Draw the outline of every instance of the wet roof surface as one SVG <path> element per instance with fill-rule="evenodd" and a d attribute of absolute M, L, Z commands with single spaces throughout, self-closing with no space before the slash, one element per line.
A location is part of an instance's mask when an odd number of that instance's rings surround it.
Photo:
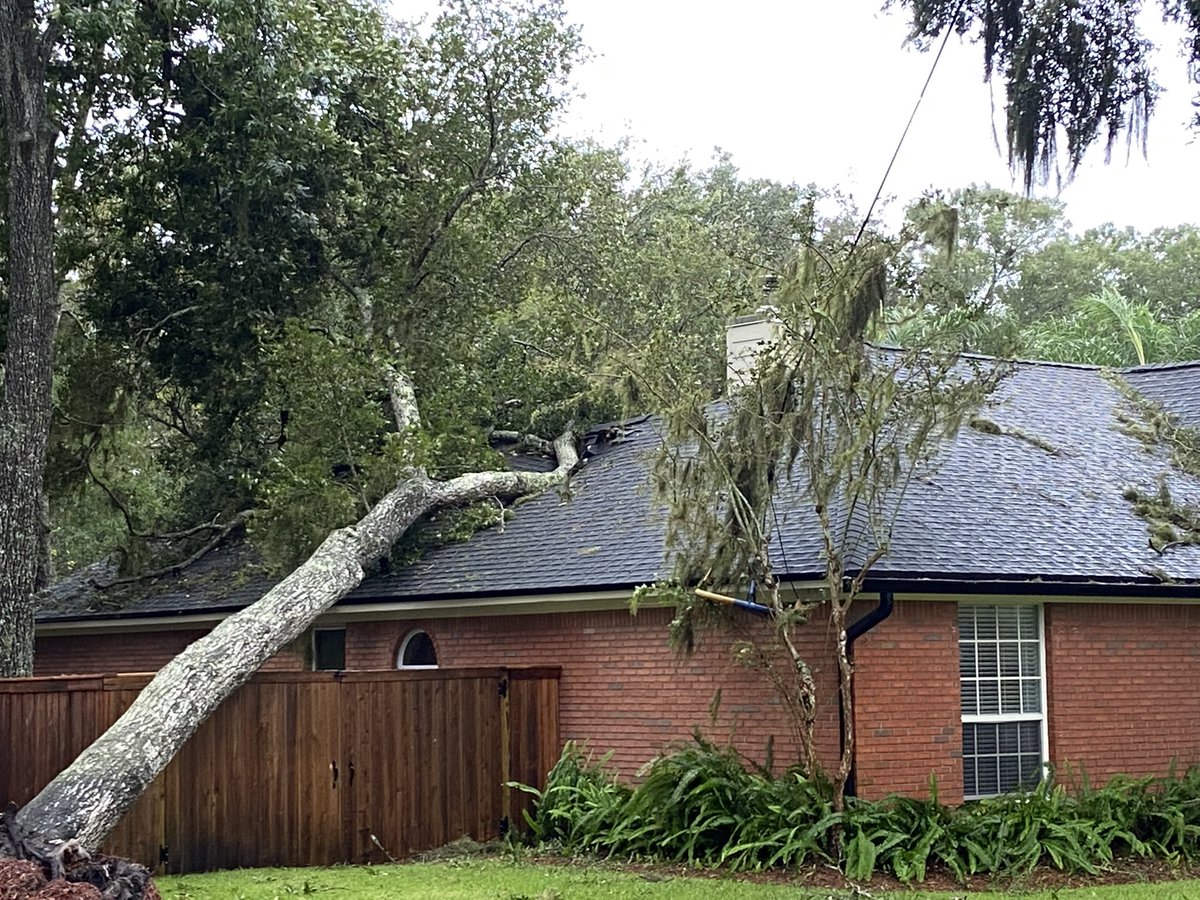
<path fill-rule="evenodd" d="M 1200 583 L 1200 546 L 1174 547 L 1161 554 L 1149 546 L 1147 526 L 1122 495 L 1129 486 L 1152 492 L 1164 476 L 1176 500 L 1200 505 L 1200 480 L 1173 469 L 1163 451 L 1149 448 L 1123 431 L 1115 413 L 1128 403 L 1107 373 L 1095 367 L 1021 362 L 1000 385 L 981 414 L 1010 432 L 997 435 L 966 426 L 944 449 L 935 468 L 914 478 L 899 508 L 889 553 L 871 569 L 877 578 L 991 582 L 1030 581 L 1047 584 L 1110 583 L 1155 587 L 1163 578 Z M 420 561 L 400 571 L 368 578 L 341 603 L 575 592 L 633 587 L 669 575 L 664 554 L 665 513 L 653 500 L 649 475 L 660 440 L 657 420 L 648 418 L 591 433 L 587 461 L 565 492 L 551 491 L 518 503 L 511 519 L 466 541 L 432 548 Z M 62 598 L 39 615 L 44 620 L 97 616 L 178 614 L 240 607 L 258 597 L 270 582 L 243 548 L 216 553 L 185 573 L 124 597 L 118 610 L 102 590 Z M 777 504 L 779 535 L 771 550 L 778 573 L 785 577 L 817 577 L 823 572 L 819 527 L 793 484 L 783 486 Z M 1129 384 L 1191 426 L 1200 427 L 1200 363 L 1132 368 L 1123 373 Z M 850 570 L 860 564 L 872 547 L 866 537 L 848 560 Z"/>

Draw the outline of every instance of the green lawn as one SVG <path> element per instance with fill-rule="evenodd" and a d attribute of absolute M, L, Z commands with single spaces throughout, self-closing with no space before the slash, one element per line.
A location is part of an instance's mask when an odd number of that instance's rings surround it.
<path fill-rule="evenodd" d="M 244 898 L 248 900 L 279 900 L 299 896 L 347 897 L 384 900 L 434 898 L 453 900 L 582 900 L 605 897 L 698 900 L 766 900 L 785 897 L 794 900 L 838 900 L 869 896 L 875 900 L 898 898 L 905 900 L 946 900 L 963 894 L 916 892 L 855 894 L 849 891 L 751 883 L 718 876 L 668 877 L 619 870 L 605 865 L 542 865 L 499 858 L 476 859 L 467 858 L 434 863 L 318 869 L 257 869 L 157 878 L 163 900 L 198 900 L 202 898 Z M 1027 900 L 1200 900 L 1200 881 L 1185 881 L 1022 893 Z M 972 893 L 971 900 L 999 900 L 1015 893 Z"/>

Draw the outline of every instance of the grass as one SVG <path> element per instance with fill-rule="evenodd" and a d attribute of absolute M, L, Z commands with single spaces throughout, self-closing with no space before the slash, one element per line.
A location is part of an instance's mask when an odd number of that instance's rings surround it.
<path fill-rule="evenodd" d="M 547 865 L 502 858 L 470 858 L 431 863 L 358 867 L 271 869 L 252 869 L 157 878 L 157 884 L 164 900 L 201 900 L 205 898 L 232 898 L 236 900 L 284 900 L 297 896 L 361 898 L 365 900 L 395 900 L 437 898 L 448 900 L 582 900 L 605 897 L 694 900 L 827 900 L 843 900 L 867 896 L 880 900 L 949 900 L 963 893 L 907 891 L 888 893 L 873 890 L 868 894 L 828 888 L 800 888 L 794 885 L 754 883 L 711 874 L 682 877 L 627 871 L 604 864 L 572 865 Z M 1161 883 L 1103 886 L 1043 891 L 970 894 L 971 900 L 994 900 L 1016 896 L 1032 900 L 1186 900 L 1200 897 L 1200 880 Z"/>

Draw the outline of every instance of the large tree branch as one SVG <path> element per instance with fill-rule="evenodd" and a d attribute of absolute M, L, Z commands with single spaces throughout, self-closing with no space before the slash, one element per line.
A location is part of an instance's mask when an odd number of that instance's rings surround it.
<path fill-rule="evenodd" d="M 144 573 L 116 578 L 107 582 L 98 582 L 97 586 L 102 589 L 154 579 L 178 573 L 191 566 L 216 549 L 235 531 L 243 526 L 251 514 L 251 511 L 243 511 L 236 514 L 231 521 L 223 525 L 212 524 L 200 526 L 187 532 L 179 532 L 181 536 L 204 529 L 215 529 L 216 533 L 210 540 L 183 560 Z"/>
<path fill-rule="evenodd" d="M 189 314 L 198 311 L 202 308 L 199 304 L 195 304 L 173 310 L 169 313 L 153 324 L 140 329 L 135 336 L 138 340 L 145 335 L 147 341 L 152 339 L 171 321 Z"/>
<path fill-rule="evenodd" d="M 385 376 L 395 423 L 400 433 L 421 427 L 421 419 L 413 383 L 407 374 L 388 364 L 384 369 Z"/>
<path fill-rule="evenodd" d="M 554 446 L 552 442 L 538 436 L 510 430 L 493 430 L 489 436 L 489 440 L 500 443 L 515 444 L 521 449 L 534 449 L 542 453 L 554 453 Z"/>
<path fill-rule="evenodd" d="M 565 482 L 580 462 L 573 433 L 566 432 L 553 443 L 559 465 L 551 473 L 477 472 L 438 482 L 418 468 L 374 506 L 357 524 L 334 530 L 309 559 L 253 604 L 223 621 L 211 633 L 192 644 L 157 674 L 126 712 L 18 814 L 18 824 L 49 848 L 58 842 L 75 839 L 85 848 L 95 849 L 199 726 L 268 659 L 304 633 L 321 615 L 361 582 L 367 572 L 417 520 L 436 509 L 493 497 L 508 499 L 542 491 Z"/>

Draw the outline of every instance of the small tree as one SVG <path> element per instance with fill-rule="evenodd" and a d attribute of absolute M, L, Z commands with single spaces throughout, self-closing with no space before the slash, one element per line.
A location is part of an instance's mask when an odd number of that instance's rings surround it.
<path fill-rule="evenodd" d="M 888 553 L 893 528 L 911 479 L 933 468 L 939 450 L 994 387 L 1005 367 L 939 349 L 897 350 L 873 345 L 866 340 L 888 293 L 888 266 L 897 244 L 878 242 L 845 248 L 839 255 L 807 246 L 770 301 L 779 341 L 761 354 L 749 382 L 735 388 L 726 402 L 712 406 L 701 397 L 688 397 L 666 413 L 667 435 L 658 468 L 658 489 L 670 508 L 668 541 L 676 555 L 676 579 L 684 586 L 755 583 L 758 601 L 771 612 L 777 644 L 764 647 L 742 638 L 734 646 L 739 657 L 765 670 L 782 697 L 800 737 L 805 771 L 826 770 L 833 780 L 836 807 L 841 809 L 854 755 L 853 668 L 847 636 L 850 611 L 873 567 Z M 840 757 L 829 766 L 818 758 L 814 736 L 818 697 L 812 666 L 797 644 L 797 630 L 822 606 L 829 615 L 845 728 Z M 784 514 L 807 516 L 819 533 L 823 589 L 816 596 L 783 589 L 775 570 L 774 542 L 783 550 L 778 525 Z M 689 649 L 695 625 L 711 618 L 711 607 L 698 597 L 682 594 L 672 634 L 683 650 Z M 782 648 L 792 665 L 782 673 L 771 656 Z"/>

